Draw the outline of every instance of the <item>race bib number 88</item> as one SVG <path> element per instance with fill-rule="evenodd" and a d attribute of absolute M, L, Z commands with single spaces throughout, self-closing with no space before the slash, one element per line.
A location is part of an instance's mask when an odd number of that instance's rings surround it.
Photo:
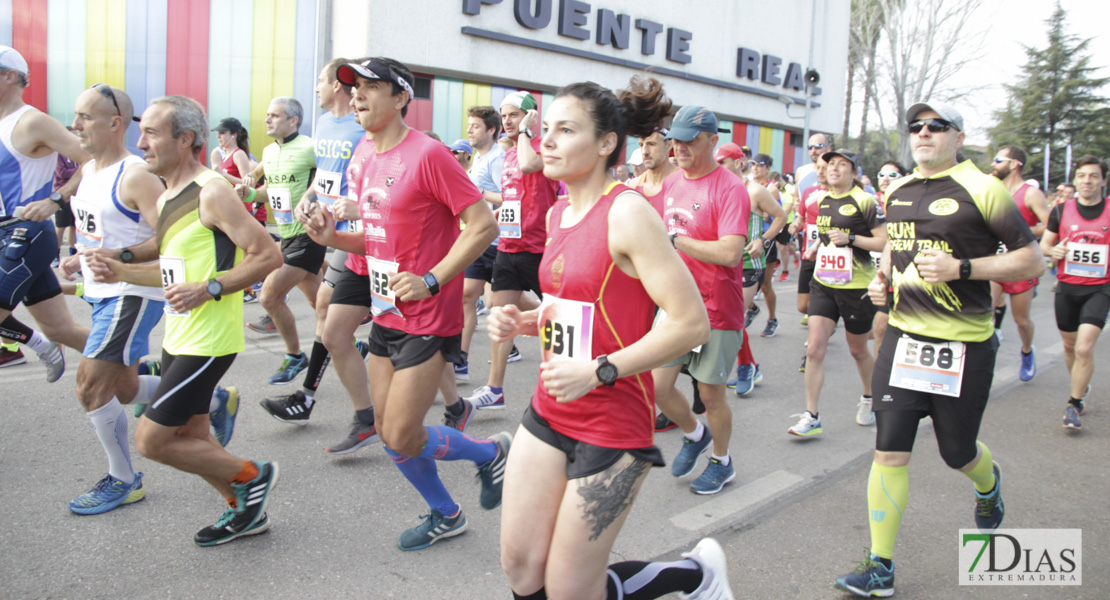
<path fill-rule="evenodd" d="M 964 371 L 965 344 L 961 342 L 928 342 L 918 341 L 905 336 L 898 339 L 889 385 L 901 388 L 955 397 L 960 396 Z"/>

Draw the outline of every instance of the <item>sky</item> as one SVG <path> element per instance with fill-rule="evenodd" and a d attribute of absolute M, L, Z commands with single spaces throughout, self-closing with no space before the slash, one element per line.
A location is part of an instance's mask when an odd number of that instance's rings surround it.
<path fill-rule="evenodd" d="M 982 59 L 967 67 L 954 83 L 960 85 L 988 84 L 989 88 L 970 97 L 968 102 L 957 103 L 957 108 L 964 114 L 969 144 L 985 144 L 989 141 L 984 129 L 993 123 L 993 111 L 1005 105 L 1006 93 L 1003 84 L 1016 82 L 1027 59 L 1022 44 L 1039 48 L 1047 46 L 1047 35 L 1044 21 L 1051 16 L 1056 4 L 1050 0 L 986 0 L 975 16 L 975 22 L 983 24 L 976 29 L 987 31 L 987 41 Z M 1093 38 L 1087 49 L 1093 67 L 1110 67 L 1110 33 L 1105 33 L 1110 22 L 1110 3 L 1100 0 L 1061 0 L 1061 5 L 1066 12 L 1066 30 L 1082 39 Z M 1104 68 L 1097 75 L 1110 77 L 1110 68 Z M 1110 86 L 1104 92 L 1110 97 Z"/>

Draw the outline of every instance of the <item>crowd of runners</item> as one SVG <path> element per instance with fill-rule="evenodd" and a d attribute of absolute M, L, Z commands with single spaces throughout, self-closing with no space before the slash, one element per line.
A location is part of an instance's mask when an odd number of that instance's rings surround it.
<path fill-rule="evenodd" d="M 649 467 L 666 465 L 697 494 L 719 494 L 733 478 L 731 395 L 746 395 L 764 379 L 746 332 L 766 306 L 764 338 L 780 329 L 774 288 L 796 274 L 799 311 L 808 334 L 803 357 L 806 407 L 784 434 L 805 438 L 824 435 L 819 409 L 829 340 L 842 327 L 861 380 L 855 422 L 876 429 L 875 453 L 866 491 L 872 545 L 857 571 L 835 579 L 836 587 L 863 596 L 893 595 L 895 542 L 908 498 L 908 465 L 920 419 L 931 417 L 943 461 L 971 479 L 974 527 L 995 530 L 1005 517 L 1000 463 L 978 435 L 993 378 L 1008 294 L 1021 345 L 1020 380 L 1031 381 L 1037 372 L 1030 306 L 1047 265 L 1055 272 L 1055 318 L 1071 378 L 1062 427 L 1078 433 L 1093 370 L 1093 351 L 1110 309 L 1110 215 L 1103 198 L 1108 165 L 1092 155 L 1076 160 L 1074 183 L 1047 196 L 1022 176 L 1027 157 L 1021 147 L 1000 148 L 987 175 L 959 154 L 966 130 L 961 114 L 941 102 L 916 103 L 904 114 L 915 166 L 883 163 L 872 186 L 855 155 L 819 132 L 808 139 L 809 162 L 794 173 L 775 173 L 772 157 L 721 139 L 712 106 L 673 106 L 660 80 L 641 74 L 615 92 L 590 82 L 567 85 L 539 113 L 536 99 L 524 90 L 468 111 L 467 138 L 448 144 L 404 124 L 415 80 L 406 66 L 389 58 L 333 59 L 320 71 L 315 93 L 322 111 L 311 138 L 301 133 L 306 108 L 290 97 L 273 98 L 264 117 L 270 143 L 256 160 L 237 118 L 218 121 L 218 147 L 204 157 L 210 121 L 198 101 L 167 95 L 138 108 L 120 88 L 98 83 L 77 96 L 71 129 L 21 101 L 31 74 L 18 51 L 0 46 L 0 337 L 0 368 L 26 362 L 20 344 L 40 356 L 53 383 L 66 369 L 63 345 L 82 352 L 74 392 L 107 456 L 107 475 L 68 504 L 74 514 L 101 514 L 145 499 L 143 474 L 133 470 L 127 404 L 135 416 L 134 446 L 144 457 L 202 477 L 227 503 L 220 517 L 193 536 L 199 546 L 215 546 L 271 528 L 268 504 L 281 472 L 276 462 L 228 453 L 241 403 L 236 387 L 219 385 L 244 347 L 244 330 L 281 336 L 286 353 L 269 384 L 301 383 L 293 393 L 261 400 L 262 409 L 285 423 L 308 423 L 325 370 L 332 364 L 352 404 L 350 432 L 325 450 L 341 456 L 378 442 L 429 507 L 426 518 L 397 537 L 400 550 L 415 551 L 467 531 L 467 517 L 438 475 L 438 461 L 468 461 L 478 470 L 481 509 L 501 509 L 501 564 L 515 598 L 731 598 L 726 558 L 720 544 L 707 537 L 676 562 L 607 561 Z M 520 359 L 514 337 L 537 336 L 543 355 L 531 398 L 506 398 L 506 364 Z M 519 429 L 478 440 L 465 433 L 477 413 L 510 405 L 524 414 Z M 468 381 L 472 336 L 489 334 L 489 379 L 466 398 L 455 387 Z M 81 295 L 91 307 L 91 328 L 77 324 L 62 295 Z M 656 448 L 654 433 L 677 427 L 683 431 L 679 448 Z M 286 303 L 297 287 L 315 313 L 295 314 Z M 305 352 L 296 327 L 307 318 L 315 324 L 312 348 Z M 438 395 L 444 398 L 443 425 L 424 425 Z M 125 147 L 131 121 L 138 121 L 140 159 Z M 244 324 L 243 304 L 258 301 L 265 318 Z M 160 352 L 147 341 L 159 322 L 165 328 Z M 11 316 L 22 303 L 39 329 Z M 682 374 L 694 380 L 691 400 L 677 386 Z M 621 164 L 630 137 L 639 145 L 629 165 Z M 74 229 L 69 254 L 59 251 L 68 226 Z M 368 339 L 357 339 L 356 329 L 373 320 Z"/>

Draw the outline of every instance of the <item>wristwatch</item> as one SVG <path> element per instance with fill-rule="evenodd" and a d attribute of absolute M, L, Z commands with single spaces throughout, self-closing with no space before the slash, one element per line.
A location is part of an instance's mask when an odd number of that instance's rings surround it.
<path fill-rule="evenodd" d="M 439 293 L 440 289 L 440 285 L 436 277 L 431 272 L 427 272 L 429 273 L 424 274 L 422 278 L 425 284 L 428 288 L 431 296 L 433 296 Z"/>
<path fill-rule="evenodd" d="M 856 236 L 853 232 L 848 235 L 848 245 L 853 245 L 856 238 Z"/>
<path fill-rule="evenodd" d="M 762 241 L 763 248 L 766 253 L 769 249 L 774 243 L 774 239 L 768 239 L 761 236 L 760 238 Z"/>
<path fill-rule="evenodd" d="M 134 260 L 134 256 L 132 251 L 128 248 L 123 248 L 120 252 L 119 259 L 122 263 L 126 264 L 130 264 Z"/>
<path fill-rule="evenodd" d="M 64 207 L 66 203 L 62 195 L 59 192 L 55 191 L 48 196 L 48 198 L 60 207 Z"/>
<path fill-rule="evenodd" d="M 971 276 L 972 272 L 972 267 L 970 259 L 960 259 L 960 271 L 959 280 L 969 280 Z"/>
<path fill-rule="evenodd" d="M 668 236 L 673 248 L 677 248 L 676 243 L 676 239 L 677 233 L 672 233 Z"/>
<path fill-rule="evenodd" d="M 601 355 L 597 357 L 598 366 L 595 372 L 598 378 L 606 387 L 613 387 L 618 377 L 618 370 L 616 366 L 609 362 L 606 355 Z"/>
<path fill-rule="evenodd" d="M 207 292 L 212 295 L 214 300 L 217 301 L 221 300 L 223 288 L 222 284 L 214 278 L 213 278 L 208 281 L 206 288 Z"/>

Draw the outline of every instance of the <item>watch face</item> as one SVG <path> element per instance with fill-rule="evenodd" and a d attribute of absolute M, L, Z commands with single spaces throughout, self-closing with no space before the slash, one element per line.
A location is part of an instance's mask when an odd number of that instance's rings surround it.
<path fill-rule="evenodd" d="M 611 364 L 600 365 L 598 372 L 599 378 L 606 383 L 613 383 L 617 377 L 617 370 L 615 366 Z"/>

